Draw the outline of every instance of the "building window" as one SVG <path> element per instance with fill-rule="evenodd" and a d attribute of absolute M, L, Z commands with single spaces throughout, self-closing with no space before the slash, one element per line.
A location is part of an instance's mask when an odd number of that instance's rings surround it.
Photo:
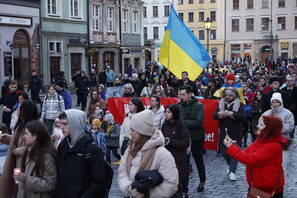
<path fill-rule="evenodd" d="M 204 0 L 199 0 L 199 3 L 204 3 Z"/>
<path fill-rule="evenodd" d="M 269 18 L 262 18 L 261 21 L 261 30 L 264 31 L 269 31 Z"/>
<path fill-rule="evenodd" d="M 159 28 L 157 27 L 153 27 L 153 38 L 155 39 L 159 39 Z"/>
<path fill-rule="evenodd" d="M 147 7 L 144 7 L 143 10 L 143 17 L 146 18 L 147 18 Z"/>
<path fill-rule="evenodd" d="M 50 54 L 58 54 L 62 53 L 62 42 L 52 41 L 50 41 L 49 44 L 49 48 Z"/>
<path fill-rule="evenodd" d="M 285 7 L 285 0 L 278 0 L 278 7 Z"/>
<path fill-rule="evenodd" d="M 277 20 L 277 30 L 285 30 L 286 28 L 286 17 L 278 17 Z"/>
<path fill-rule="evenodd" d="M 232 32 L 239 32 L 239 19 L 232 19 Z"/>
<path fill-rule="evenodd" d="M 81 7 L 80 3 L 81 4 L 80 0 L 70 0 L 70 16 L 73 18 L 81 18 L 81 8 L 79 7 Z"/>
<path fill-rule="evenodd" d="M 204 11 L 200 11 L 199 14 L 199 22 L 204 22 Z"/>
<path fill-rule="evenodd" d="M 50 15 L 58 15 L 58 8 L 59 4 L 57 4 L 57 0 L 47 0 L 47 13 Z"/>
<path fill-rule="evenodd" d="M 253 18 L 249 18 L 247 19 L 246 20 L 246 31 L 251 31 L 249 32 L 254 31 L 254 19 Z"/>
<path fill-rule="evenodd" d="M 139 68 L 140 60 L 140 58 L 134 58 L 134 66 L 137 70 Z"/>
<path fill-rule="evenodd" d="M 133 33 L 138 33 L 138 12 L 139 11 L 135 10 L 133 12 Z"/>
<path fill-rule="evenodd" d="M 178 4 L 180 5 L 183 4 L 183 0 L 178 0 Z"/>
<path fill-rule="evenodd" d="M 269 0 L 262 0 L 262 8 L 268 8 L 269 6 Z"/>
<path fill-rule="evenodd" d="M 213 22 L 217 21 L 216 20 L 216 11 L 210 11 L 210 20 Z"/>
<path fill-rule="evenodd" d="M 210 30 L 210 40 L 216 40 L 216 30 Z"/>
<path fill-rule="evenodd" d="M 297 16 L 295 16 L 295 30 L 297 30 Z"/>
<path fill-rule="evenodd" d="M 189 0 L 189 4 L 193 4 L 193 0 Z"/>
<path fill-rule="evenodd" d="M 170 11 L 169 5 L 165 5 L 164 8 L 164 16 L 167 17 L 169 16 L 169 11 L 170 13 L 169 9 Z"/>
<path fill-rule="evenodd" d="M 247 9 L 253 9 L 254 5 L 254 0 L 247 0 Z"/>
<path fill-rule="evenodd" d="M 205 31 L 203 30 L 199 30 L 199 35 L 198 33 L 199 40 L 205 40 Z"/>
<path fill-rule="evenodd" d="M 144 27 L 144 38 L 146 41 L 148 37 L 147 33 L 147 29 L 148 31 L 147 27 Z"/>
<path fill-rule="evenodd" d="M 158 17 L 158 6 L 153 6 L 153 16 L 154 18 Z"/>
<path fill-rule="evenodd" d="M 93 30 L 96 31 L 101 31 L 101 6 L 99 5 L 94 5 L 93 8 Z"/>
<path fill-rule="evenodd" d="M 107 7 L 107 32 L 113 32 L 114 30 L 114 8 L 112 7 Z"/>
<path fill-rule="evenodd" d="M 216 3 L 216 0 L 210 0 L 210 3 Z"/>
<path fill-rule="evenodd" d="M 128 17 L 128 9 L 124 9 L 123 12 L 122 20 L 123 24 L 123 31 L 124 33 L 128 33 L 129 28 L 128 25 L 129 25 L 128 22 L 129 22 Z"/>
<path fill-rule="evenodd" d="M 235 58 L 240 57 L 241 48 L 240 44 L 231 44 L 231 60 L 233 60 Z"/>
<path fill-rule="evenodd" d="M 190 22 L 194 22 L 194 13 L 193 12 L 189 12 L 188 15 L 188 21 Z"/>
<path fill-rule="evenodd" d="M 239 8 L 239 0 L 233 0 L 233 10 L 238 10 Z"/>
<path fill-rule="evenodd" d="M 182 21 L 183 21 L 183 13 L 179 13 L 179 16 Z"/>

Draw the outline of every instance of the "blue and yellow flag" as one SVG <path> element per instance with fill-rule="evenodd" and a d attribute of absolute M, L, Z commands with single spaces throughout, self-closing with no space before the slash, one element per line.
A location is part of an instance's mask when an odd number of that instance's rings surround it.
<path fill-rule="evenodd" d="M 183 71 L 187 71 L 189 75 L 189 80 L 195 80 L 201 73 L 210 61 L 210 58 L 208 53 L 200 42 L 194 34 L 190 31 L 179 17 L 172 5 L 171 6 L 171 10 L 163 41 L 159 59 L 160 63 L 162 64 L 178 78 L 181 79 L 181 74 Z"/>

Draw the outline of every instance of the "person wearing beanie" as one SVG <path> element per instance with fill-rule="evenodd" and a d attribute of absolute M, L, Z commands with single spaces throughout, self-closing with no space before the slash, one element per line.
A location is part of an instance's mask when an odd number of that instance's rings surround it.
<path fill-rule="evenodd" d="M 283 105 L 284 105 L 285 108 L 288 108 L 291 104 L 292 103 L 290 98 L 287 93 L 280 89 L 281 82 L 279 78 L 275 77 L 274 77 L 270 79 L 271 87 L 271 88 L 268 92 L 264 94 L 263 109 L 263 111 L 265 111 L 269 110 L 271 106 L 270 103 L 272 95 L 277 92 L 281 94 L 281 96 L 284 101 Z"/>
<path fill-rule="evenodd" d="M 294 130 L 295 125 L 294 124 L 294 116 L 292 112 L 291 112 L 283 106 L 283 101 L 281 93 L 277 93 L 274 93 L 271 98 L 271 109 L 263 113 L 262 116 L 269 115 L 273 114 L 274 115 L 280 118 L 283 122 L 282 133 L 285 138 L 291 141 L 290 137 L 290 133 Z M 288 151 L 283 151 L 283 166 L 285 170 L 288 162 L 289 155 Z"/>
<path fill-rule="evenodd" d="M 245 116 L 245 112 L 243 103 L 240 100 L 237 93 L 235 88 L 229 87 L 224 90 L 224 97 L 220 99 L 218 108 L 214 114 L 214 119 L 219 121 L 220 134 L 219 137 L 219 146 L 220 150 L 224 157 L 227 164 L 227 173 L 231 181 L 235 181 L 237 178 L 236 173 L 238 161 L 232 158 L 226 152 L 227 148 L 223 143 L 224 139 L 227 134 L 234 140 L 236 140 L 237 145 L 241 145 L 242 139 L 242 133 Z"/>
<path fill-rule="evenodd" d="M 107 162 L 111 163 L 110 152 L 112 152 L 113 156 L 117 158 L 118 160 L 119 161 L 112 163 L 115 164 L 119 164 L 121 159 L 121 157 L 118 153 L 119 143 L 120 130 L 121 130 L 120 126 L 116 123 L 114 122 L 114 118 L 112 114 L 111 113 L 107 111 L 103 121 L 104 123 L 103 129 L 105 134 L 106 142 L 106 158 Z"/>
<path fill-rule="evenodd" d="M 136 174 L 140 171 L 149 170 L 155 170 L 159 172 L 163 179 L 162 183 L 150 189 L 149 193 L 149 197 L 167 198 L 172 196 L 176 193 L 179 181 L 178 180 L 178 171 L 173 157 L 169 151 L 164 147 L 165 143 L 165 139 L 161 131 L 154 128 L 154 113 L 150 110 L 144 110 L 134 115 L 130 123 L 131 132 L 132 138 L 129 146 L 123 155 L 121 164 L 118 170 L 119 175 L 118 178 L 118 185 L 124 197 L 128 197 L 132 196 L 137 197 L 141 197 L 145 196 L 136 190 L 131 188 L 133 182 Z"/>

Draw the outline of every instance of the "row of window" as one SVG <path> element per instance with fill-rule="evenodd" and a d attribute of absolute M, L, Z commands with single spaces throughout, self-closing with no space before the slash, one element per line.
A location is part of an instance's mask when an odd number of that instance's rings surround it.
<path fill-rule="evenodd" d="M 205 16 L 205 12 L 203 11 L 199 11 L 198 14 L 198 21 L 200 22 L 204 22 L 206 17 Z M 210 11 L 210 20 L 213 22 L 217 21 L 216 20 L 216 11 Z M 192 12 L 188 12 L 188 22 L 194 22 L 195 16 L 194 18 L 194 13 Z M 180 11 L 179 16 L 181 19 L 182 20 L 184 21 L 184 13 L 181 13 Z"/>
<path fill-rule="evenodd" d="M 264 17 L 262 18 L 261 19 L 261 31 L 269 31 L 270 29 L 270 18 L 268 17 Z M 277 17 L 277 30 L 286 30 L 286 17 Z M 239 32 L 240 30 L 240 19 L 232 19 L 232 23 L 231 21 L 232 27 L 232 32 Z M 248 32 L 254 31 L 254 18 L 247 18 L 246 21 L 246 31 L 250 31 Z M 296 31 L 297 29 L 297 16 L 293 17 L 295 18 L 294 25 Z"/>
<path fill-rule="evenodd" d="M 47 0 L 47 12 L 48 16 L 56 17 L 60 17 L 62 13 L 62 8 L 61 10 L 62 5 L 62 1 L 60 0 Z M 82 19 L 82 0 L 69 0 L 70 16 L 70 18 L 77 19 Z"/>
<path fill-rule="evenodd" d="M 153 27 L 153 38 L 151 39 L 157 39 L 161 38 L 159 36 L 159 27 Z M 199 40 L 204 40 L 206 39 L 205 34 L 205 30 L 198 30 L 198 36 Z M 210 40 L 216 40 L 216 30 L 210 30 Z M 148 39 L 148 27 L 144 27 L 144 38 L 145 40 Z M 164 27 L 164 32 L 166 31 L 166 27 Z M 194 34 L 194 30 L 190 30 L 193 32 Z"/>
<path fill-rule="evenodd" d="M 152 6 L 153 16 L 151 17 L 155 18 L 159 17 L 159 7 L 157 6 Z M 168 17 L 169 15 L 170 9 L 169 5 L 164 5 L 164 17 Z M 152 16 L 147 16 L 147 8 L 145 5 L 143 8 L 143 17 L 145 18 L 150 17 Z"/>
<path fill-rule="evenodd" d="M 278 4 L 276 5 L 281 8 L 284 7 L 286 7 L 286 0 L 278 0 L 276 2 L 275 0 L 273 1 Z M 246 0 L 247 9 L 253 9 L 254 7 L 254 1 L 256 0 Z M 270 2 L 274 0 L 262 0 L 262 8 L 269 8 L 269 4 L 270 4 L 272 3 Z M 240 0 L 233 0 L 233 8 L 234 10 L 238 10 L 239 8 L 239 4 Z M 288 1 L 294 1 L 292 0 L 287 0 Z M 296 1 L 296 7 L 297 5 L 297 0 Z"/>
<path fill-rule="evenodd" d="M 195 0 L 198 1 L 200 3 L 205 3 L 205 1 L 209 1 L 211 3 L 216 3 L 216 0 Z M 178 0 L 178 4 L 180 5 L 184 4 L 185 1 L 186 3 L 186 0 Z M 188 4 L 194 4 L 194 0 L 188 0 Z"/>

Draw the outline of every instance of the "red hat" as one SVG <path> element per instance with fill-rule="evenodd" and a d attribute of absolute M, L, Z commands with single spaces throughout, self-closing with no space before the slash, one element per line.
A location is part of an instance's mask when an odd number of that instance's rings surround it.
<path fill-rule="evenodd" d="M 233 73 L 232 72 L 228 72 L 228 74 L 226 76 L 226 84 L 230 85 L 234 85 L 235 83 L 235 77 Z"/>

